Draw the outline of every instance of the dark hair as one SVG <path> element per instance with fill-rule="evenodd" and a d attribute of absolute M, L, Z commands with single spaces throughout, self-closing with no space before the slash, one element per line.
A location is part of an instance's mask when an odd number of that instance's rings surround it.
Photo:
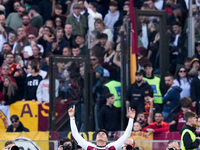
<path fill-rule="evenodd" d="M 31 68 L 35 70 L 35 72 L 39 72 L 39 68 L 38 67 L 39 63 L 37 59 L 33 59 L 30 64 Z"/>
<path fill-rule="evenodd" d="M 72 50 L 73 49 L 79 48 L 79 45 L 77 44 L 73 44 L 72 46 Z"/>
<path fill-rule="evenodd" d="M 15 144 L 14 141 L 8 141 L 5 143 L 5 147 L 6 147 L 11 144 Z"/>
<path fill-rule="evenodd" d="M 188 119 L 191 118 L 196 117 L 196 114 L 193 112 L 186 112 L 184 116 L 184 117 L 186 121 L 187 123 L 188 121 Z"/>
<path fill-rule="evenodd" d="M 104 33 L 101 33 L 97 35 L 97 39 L 108 39 L 108 35 Z"/>
<path fill-rule="evenodd" d="M 173 75 L 171 73 L 167 72 L 164 77 L 172 77 L 173 79 Z"/>
<path fill-rule="evenodd" d="M 11 46 L 8 42 L 4 42 L 6 43 L 3 43 L 3 45 L 7 44 L 8 45 L 11 47 Z"/>
<path fill-rule="evenodd" d="M 69 139 L 70 138 L 66 138 L 60 141 L 60 145 L 62 145 L 66 142 L 71 142 L 73 145 L 73 140 Z"/>
<path fill-rule="evenodd" d="M 119 7 L 118 6 L 118 2 L 116 1 L 110 1 L 109 6 Z"/>
<path fill-rule="evenodd" d="M 148 63 L 144 64 L 144 69 L 146 69 L 148 67 L 152 67 L 152 64 L 151 63 Z"/>
<path fill-rule="evenodd" d="M 193 59 L 189 57 L 185 57 L 184 62 L 189 62 L 187 61 L 191 62 L 192 60 Z"/>
<path fill-rule="evenodd" d="M 9 35 L 11 33 L 16 35 L 14 36 L 17 36 L 16 32 L 14 30 L 10 30 L 12 31 L 9 31 Z"/>
<path fill-rule="evenodd" d="M 176 78 L 180 85 L 181 85 L 179 73 L 180 71 L 180 69 L 184 68 L 186 72 L 186 77 L 188 82 L 190 83 L 190 78 L 186 68 L 184 67 L 180 67 L 177 72 L 176 74 Z"/>
<path fill-rule="evenodd" d="M 51 28 L 47 26 L 42 27 L 44 28 L 48 28 L 51 34 L 53 34 L 53 32 Z"/>
<path fill-rule="evenodd" d="M 97 136 L 98 133 L 103 132 L 107 135 L 108 138 L 108 134 L 106 130 L 105 129 L 101 129 L 97 131 L 95 135 Z"/>
<path fill-rule="evenodd" d="M 97 9 L 98 8 L 98 4 L 95 2 L 90 2 L 90 3 L 93 7 Z"/>
<path fill-rule="evenodd" d="M 20 118 L 16 115 L 12 115 L 10 118 L 11 122 L 13 119 L 16 121 L 20 120 L 18 119 Z"/>
<path fill-rule="evenodd" d="M 8 52 L 6 55 L 7 58 L 7 55 L 12 55 L 14 58 L 14 54 L 12 52 Z"/>
<path fill-rule="evenodd" d="M 185 108 L 189 108 L 191 103 L 192 103 L 192 99 L 189 97 L 185 97 L 180 100 L 181 103 L 181 107 Z"/>
<path fill-rule="evenodd" d="M 45 57 L 48 57 L 53 56 L 53 53 L 51 52 L 47 52 L 45 55 Z"/>
<path fill-rule="evenodd" d="M 55 36 L 59 30 L 60 30 L 64 31 L 62 27 L 56 27 L 55 30 Z"/>

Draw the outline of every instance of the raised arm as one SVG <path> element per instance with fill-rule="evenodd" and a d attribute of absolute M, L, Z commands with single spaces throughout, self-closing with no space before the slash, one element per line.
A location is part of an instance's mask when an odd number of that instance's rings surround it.
<path fill-rule="evenodd" d="M 87 150 L 87 147 L 90 145 L 92 145 L 92 143 L 86 141 L 78 132 L 78 131 L 75 121 L 75 116 L 74 118 L 75 114 L 75 105 L 73 105 L 73 107 L 68 110 L 68 113 L 70 117 L 70 125 L 72 133 L 73 136 L 78 143 L 78 145 L 80 145 L 83 149 Z"/>
<path fill-rule="evenodd" d="M 129 106 L 129 111 L 128 115 L 129 119 L 128 125 L 123 135 L 116 141 L 109 144 L 109 148 L 110 146 L 114 146 L 116 149 L 117 150 L 122 148 L 122 146 L 124 143 L 130 136 L 132 129 L 135 116 L 135 110 L 130 108 Z"/>

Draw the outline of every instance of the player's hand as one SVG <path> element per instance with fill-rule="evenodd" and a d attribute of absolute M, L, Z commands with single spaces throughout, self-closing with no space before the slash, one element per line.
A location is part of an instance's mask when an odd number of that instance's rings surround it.
<path fill-rule="evenodd" d="M 135 113 L 136 113 L 134 109 L 131 109 L 131 107 L 129 107 L 128 117 L 134 119 L 135 117 Z"/>
<path fill-rule="evenodd" d="M 68 113 L 70 117 L 74 117 L 75 113 L 75 105 L 73 105 L 73 107 L 68 110 Z"/>

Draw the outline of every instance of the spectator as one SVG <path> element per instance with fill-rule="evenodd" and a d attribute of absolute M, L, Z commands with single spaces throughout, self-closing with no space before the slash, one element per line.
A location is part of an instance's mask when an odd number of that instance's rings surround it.
<path fill-rule="evenodd" d="M 154 19 L 149 22 L 148 27 L 149 31 L 150 31 L 148 39 L 149 39 L 148 52 L 147 58 L 151 61 L 152 65 L 152 66 L 154 70 L 155 71 L 159 69 L 159 45 L 160 35 L 158 31 L 159 27 L 158 29 L 158 21 L 155 19 Z"/>
<path fill-rule="evenodd" d="M 107 14 L 105 16 L 104 21 L 107 27 L 109 27 L 113 32 L 114 30 L 114 24 L 119 20 L 120 14 L 119 10 L 117 10 L 118 8 L 118 2 L 116 1 L 111 1 L 109 4 L 109 10 Z"/>
<path fill-rule="evenodd" d="M 8 64 L 3 63 L 5 64 L 2 65 L 2 68 L 0 78 L 0 82 L 3 82 L 5 78 L 9 76 L 14 83 L 15 81 L 15 80 L 11 74 L 9 74 L 10 69 Z"/>
<path fill-rule="evenodd" d="M 46 26 L 42 27 L 41 27 L 39 31 L 39 36 L 37 37 L 38 43 L 39 44 L 41 44 L 42 45 L 44 49 L 44 53 L 43 56 L 44 56 L 46 52 L 47 44 L 48 42 L 52 42 L 55 37 L 54 36 L 52 32 L 51 28 L 50 28 Z"/>
<path fill-rule="evenodd" d="M 42 65 L 44 66 L 41 66 L 41 70 L 46 71 L 48 71 L 49 67 L 49 57 L 53 56 L 53 53 L 49 52 L 48 52 L 46 53 L 45 54 L 45 63 L 47 63 Z"/>
<path fill-rule="evenodd" d="M 3 47 L 1 53 L 4 57 L 5 60 L 7 54 L 12 52 L 12 48 L 10 44 L 7 42 L 6 41 L 3 45 Z"/>
<path fill-rule="evenodd" d="M 80 5 L 77 3 L 76 2 L 73 6 L 73 14 L 69 17 L 68 18 L 67 17 L 66 24 L 71 24 L 73 26 L 73 30 L 72 34 L 75 35 L 76 35 L 80 34 L 85 36 L 86 32 L 87 34 L 87 29 L 88 27 L 87 22 L 85 16 L 81 15 L 80 12 Z"/>
<path fill-rule="evenodd" d="M 65 47 L 64 46 L 62 55 L 65 56 L 72 56 L 72 51 L 70 47 Z"/>
<path fill-rule="evenodd" d="M 94 24 L 95 28 L 95 30 L 101 33 L 103 33 L 107 34 L 108 38 L 108 41 L 113 41 L 113 34 L 111 30 L 112 29 L 107 28 L 103 20 L 99 19 L 96 19 Z"/>
<path fill-rule="evenodd" d="M 192 111 L 190 109 L 190 105 L 192 102 L 191 98 L 187 97 L 185 97 L 180 100 L 181 102 L 181 109 L 182 111 L 177 114 L 176 118 L 169 123 L 170 125 L 170 126 L 175 124 L 177 125 L 176 130 L 176 131 L 180 131 L 180 130 L 186 122 L 185 117 L 184 119 L 184 115 L 187 111 L 188 112 Z"/>
<path fill-rule="evenodd" d="M 81 48 L 80 50 L 79 45 L 73 45 L 72 50 L 72 55 L 75 56 L 79 56 L 81 53 Z"/>
<path fill-rule="evenodd" d="M 17 30 L 17 41 L 18 43 L 16 47 L 15 51 L 17 55 L 21 55 L 23 52 L 23 48 L 28 45 L 29 45 L 28 39 L 26 33 L 25 34 L 25 29 L 23 27 L 19 27 Z"/>
<path fill-rule="evenodd" d="M 147 119 L 146 119 L 144 114 L 143 113 L 143 112 L 139 113 L 138 114 L 136 120 L 138 122 L 139 122 L 142 128 L 142 129 L 146 127 L 147 125 L 148 127 Z"/>
<path fill-rule="evenodd" d="M 15 31 L 10 31 L 8 35 L 8 43 L 11 45 L 13 54 L 16 54 L 17 38 L 17 36 Z"/>
<path fill-rule="evenodd" d="M 19 117 L 16 115 L 12 115 L 10 119 L 11 121 L 11 125 L 8 127 L 6 132 L 29 132 L 29 128 L 28 130 L 25 126 L 24 128 L 23 124 L 19 121 Z"/>
<path fill-rule="evenodd" d="M 199 137 L 200 135 L 195 132 L 196 130 L 196 126 L 197 122 L 196 115 L 194 112 L 187 112 L 186 114 L 185 112 L 184 118 L 185 116 L 186 123 L 183 127 L 180 132 L 181 136 L 181 147 L 184 149 L 195 149 L 199 147 L 200 141 L 200 137 Z"/>
<path fill-rule="evenodd" d="M 198 70 L 198 76 L 194 77 L 191 83 L 191 93 L 192 105 L 195 109 L 196 107 L 196 111 L 199 116 L 200 114 L 200 106 L 199 101 L 200 93 L 198 89 L 200 88 L 199 85 L 200 87 L 200 78 L 199 80 L 200 74 L 200 67 Z"/>
<path fill-rule="evenodd" d="M 34 33 L 29 33 L 27 37 L 28 37 L 29 45 L 25 46 L 23 50 L 23 53 L 26 53 L 23 55 L 27 55 L 23 57 L 26 58 L 30 58 L 28 57 L 33 56 L 33 49 L 32 51 L 33 46 L 38 46 L 40 49 L 40 53 L 43 54 L 44 53 L 44 49 L 42 45 L 38 44 L 37 43 L 36 39 L 36 35 L 32 34 Z"/>
<path fill-rule="evenodd" d="M 73 28 L 71 24 L 65 24 L 64 33 L 64 38 L 68 43 L 71 48 L 76 42 L 75 41 L 75 36 L 72 34 Z"/>
<path fill-rule="evenodd" d="M 30 24 L 30 19 L 28 15 L 23 15 L 22 20 L 23 25 L 22 26 L 25 30 L 27 36 L 31 33 L 37 36 L 38 35 L 38 31 L 37 28 L 36 28 L 31 25 Z"/>
<path fill-rule="evenodd" d="M 60 18 L 62 22 L 65 22 L 66 20 L 66 16 L 63 14 L 61 13 L 63 12 L 62 9 L 62 5 L 58 4 L 57 5 L 55 0 L 53 0 L 52 3 L 53 4 L 52 7 L 52 11 L 51 15 L 53 20 L 55 20 L 57 16 L 58 17 Z"/>
<path fill-rule="evenodd" d="M 138 58 L 139 62 L 139 66 L 140 70 L 144 70 L 144 65 L 148 63 L 150 63 L 150 61 L 146 56 L 147 50 L 143 47 L 139 47 L 138 52 L 139 50 L 139 60 Z"/>
<path fill-rule="evenodd" d="M 129 87 L 126 100 L 126 108 L 127 112 L 129 107 L 130 107 L 136 110 L 137 113 L 143 113 L 145 111 L 144 106 L 144 100 L 145 92 L 148 91 L 148 92 L 151 91 L 153 92 L 150 85 L 145 81 L 141 78 L 143 78 L 143 73 L 141 71 L 137 71 L 139 72 L 136 72 L 136 79 L 135 83 L 134 83 Z"/>
<path fill-rule="evenodd" d="M 45 103 L 43 104 L 48 103 L 49 103 L 50 99 L 49 88 L 49 83 L 50 81 L 48 73 L 44 80 L 41 81 L 37 89 L 36 94 L 37 99 L 39 103 Z M 58 97 L 59 83 L 59 81 L 57 80 L 55 80 L 55 97 Z"/>
<path fill-rule="evenodd" d="M 148 136 L 149 136 L 153 133 L 168 132 L 169 132 L 170 126 L 168 123 L 163 121 L 163 118 L 162 113 L 157 112 L 156 114 L 155 112 L 155 122 L 154 122 L 150 124 L 146 127 L 141 130 L 144 131 L 148 132 L 147 135 Z"/>
<path fill-rule="evenodd" d="M 26 8 L 24 4 L 23 6 L 22 3 L 19 8 L 18 12 L 15 13 L 15 12 L 9 14 L 9 15 L 6 20 L 6 24 L 14 30 L 17 31 L 18 28 L 22 26 L 22 17 L 25 13 L 26 12 Z"/>
<path fill-rule="evenodd" d="M 166 0 L 165 3 L 165 9 L 167 13 L 167 15 L 171 15 L 173 11 L 172 7 L 174 4 L 174 0 Z"/>
<path fill-rule="evenodd" d="M 15 1 L 13 5 L 14 11 L 17 12 L 18 12 L 18 11 L 20 7 L 20 2 L 16 1 Z"/>
<path fill-rule="evenodd" d="M 133 126 L 133 131 L 135 132 L 139 132 L 143 129 L 142 128 L 139 122 L 135 122 Z"/>
<path fill-rule="evenodd" d="M 64 28 L 65 22 L 61 16 L 56 16 L 54 20 L 53 19 L 55 27 L 56 29 L 56 27 L 60 27 Z"/>
<path fill-rule="evenodd" d="M 51 42 L 49 42 L 47 47 L 46 52 L 52 52 L 53 54 L 62 55 L 63 48 L 70 45 L 68 45 L 68 44 L 64 39 L 64 37 L 63 28 L 59 27 L 57 27 L 55 31 L 55 34 L 56 38 Z"/>
<path fill-rule="evenodd" d="M 154 93 L 153 95 L 154 99 L 155 112 L 160 111 L 162 111 L 162 106 L 163 108 L 162 103 L 163 103 L 162 98 L 161 89 L 160 82 L 160 78 L 155 76 L 154 77 L 152 70 L 153 72 L 152 64 L 150 63 L 148 63 L 144 65 L 144 70 L 145 74 L 143 80 L 147 81 L 148 84 L 151 85 L 152 88 Z"/>
<path fill-rule="evenodd" d="M 87 46 L 85 44 L 85 39 L 83 35 L 77 35 L 76 38 L 76 42 L 79 46 L 81 53 L 80 51 L 80 55 L 88 55 L 89 54 Z"/>
<path fill-rule="evenodd" d="M 180 97 L 181 99 L 185 97 L 190 97 L 190 93 L 191 83 L 192 79 L 189 77 L 188 73 L 184 67 L 180 67 L 177 73 L 176 78 L 174 81 L 174 84 L 180 87 L 182 90 L 180 94 Z"/>
<path fill-rule="evenodd" d="M 4 62 L 8 65 L 9 65 L 10 70 L 9 73 L 10 75 L 16 67 L 18 65 L 13 61 L 15 60 L 14 55 L 13 53 L 7 53 L 6 58 Z"/>
<path fill-rule="evenodd" d="M 188 73 L 191 77 L 194 77 L 198 75 L 198 70 L 200 66 L 200 63 L 198 58 L 194 58 L 193 60 L 192 58 L 190 70 Z"/>
<path fill-rule="evenodd" d="M 196 49 L 197 53 L 193 55 L 195 56 L 191 57 L 194 58 L 200 59 L 200 41 L 197 41 L 195 44 Z"/>
<path fill-rule="evenodd" d="M 89 14 L 87 9 L 86 8 L 84 4 L 86 2 L 83 0 L 78 0 L 78 4 L 80 5 L 80 14 L 85 16 L 88 23 L 88 18 Z"/>
<path fill-rule="evenodd" d="M 177 67 L 177 68 L 184 64 L 184 59 L 187 55 L 186 43 L 187 37 L 186 33 L 182 31 L 182 24 L 179 22 L 174 22 L 172 26 L 173 28 L 173 33 L 170 41 L 171 49 L 171 64 Z"/>
<path fill-rule="evenodd" d="M 44 23 L 45 22 L 50 19 L 51 19 L 52 6 L 52 2 L 49 0 L 44 0 L 39 3 L 39 7 L 40 13 L 43 18 Z"/>
<path fill-rule="evenodd" d="M 175 85 L 173 80 L 174 80 L 173 76 L 170 74 L 166 74 L 165 77 L 165 83 L 168 88 L 169 88 L 167 92 L 163 97 L 163 103 L 164 105 L 162 115 L 163 113 L 163 117 L 166 117 L 170 112 L 179 102 L 180 98 L 180 94 L 182 90 L 181 88 Z"/>
<path fill-rule="evenodd" d="M 54 24 L 52 20 L 47 20 L 44 25 L 45 26 L 49 27 L 53 32 L 55 28 L 54 25 Z"/>
<path fill-rule="evenodd" d="M 94 25 L 95 19 L 100 18 L 98 19 L 102 19 L 102 15 L 101 14 L 97 12 L 98 4 L 95 2 L 91 2 L 88 4 L 86 0 L 84 3 L 85 8 L 86 7 L 89 14 L 88 19 L 88 37 L 95 28 Z"/>
<path fill-rule="evenodd" d="M 200 117 L 198 117 L 197 121 L 197 125 L 196 132 L 198 132 L 199 134 L 200 130 Z"/>
<path fill-rule="evenodd" d="M 2 93 L 4 94 L 4 99 L 1 104 L 4 105 L 2 104 L 7 105 L 11 105 L 11 104 L 16 102 L 18 99 L 19 101 L 18 96 L 19 92 L 18 94 L 18 88 L 15 82 L 13 82 L 9 76 L 7 77 L 5 77 L 4 80 L 3 85 L 3 89 Z"/>
<path fill-rule="evenodd" d="M 108 94 L 107 93 L 105 97 L 106 101 L 106 104 L 102 106 L 101 110 L 100 111 L 99 127 L 108 131 L 119 131 L 120 129 L 120 108 L 117 108 L 113 105 L 115 101 L 115 98 L 113 94 L 109 93 Z"/>
<path fill-rule="evenodd" d="M 40 27 L 41 28 L 43 24 L 43 19 L 41 15 L 39 14 L 40 8 L 39 10 L 38 6 L 34 5 L 33 4 L 29 10 L 28 17 L 29 15 L 30 21 L 31 26 L 36 27 L 39 32 Z"/>
<path fill-rule="evenodd" d="M 30 62 L 32 63 L 26 67 L 30 70 L 31 74 L 31 75 L 26 78 L 25 85 L 24 90 L 25 88 L 24 95 L 22 101 L 29 100 L 35 101 L 37 100 L 36 93 L 37 88 L 39 85 L 40 81 L 42 81 L 42 76 L 39 75 L 39 73 L 38 64 L 34 62 Z"/>
<path fill-rule="evenodd" d="M 19 100 L 23 99 L 24 87 L 25 82 L 27 73 L 25 71 L 23 60 L 21 60 L 13 71 L 11 75 L 12 75 L 16 82 L 18 88 L 18 92 L 21 93 L 23 94 L 18 94 L 18 100 Z"/>
<path fill-rule="evenodd" d="M 6 22 L 5 17 L 5 15 L 4 14 L 0 14 L 0 23 L 2 27 L 3 27 L 7 34 L 7 36 L 9 32 L 13 31 L 13 29 L 7 26 L 6 27 L 5 20 Z"/>
<path fill-rule="evenodd" d="M 191 65 L 191 61 L 193 60 L 189 57 L 186 57 L 184 60 L 184 66 L 187 72 L 189 72 Z"/>

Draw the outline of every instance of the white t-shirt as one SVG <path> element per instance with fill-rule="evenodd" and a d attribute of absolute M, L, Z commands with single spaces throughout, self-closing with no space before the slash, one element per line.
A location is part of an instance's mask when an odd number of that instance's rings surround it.
<path fill-rule="evenodd" d="M 29 56 L 32 56 L 33 54 L 32 47 L 29 45 L 28 45 L 24 47 L 23 52 L 27 52 Z M 44 51 L 44 49 L 42 45 L 38 44 L 37 45 L 40 49 L 40 53 L 43 53 Z"/>

